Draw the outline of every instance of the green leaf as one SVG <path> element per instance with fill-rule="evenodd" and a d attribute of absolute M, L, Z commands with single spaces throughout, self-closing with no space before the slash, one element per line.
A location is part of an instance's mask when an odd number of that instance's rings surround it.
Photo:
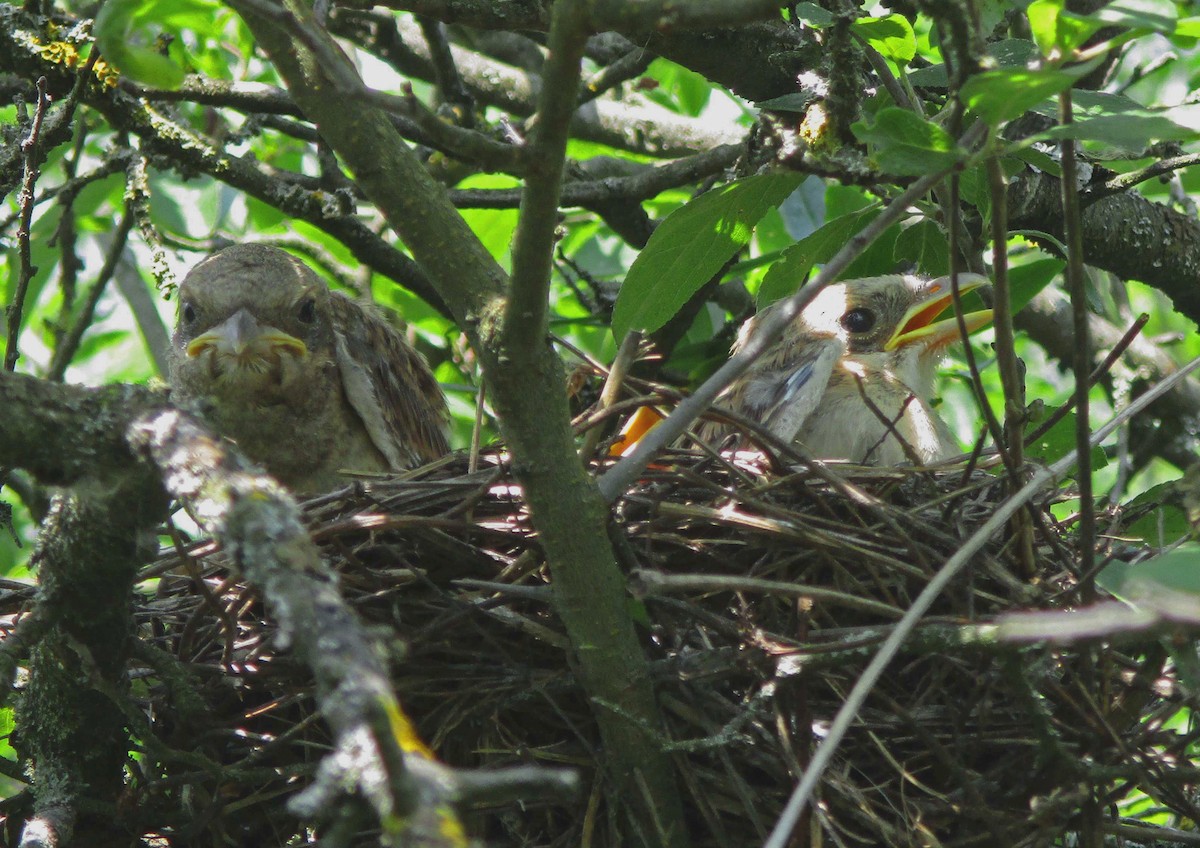
<path fill-rule="evenodd" d="M 959 190 L 961 199 L 972 205 L 979 211 L 985 225 L 990 220 L 991 206 L 991 196 L 990 185 L 986 172 L 986 167 L 981 165 L 964 171 L 959 175 Z"/>
<path fill-rule="evenodd" d="M 901 226 L 897 223 L 887 228 L 851 262 L 839 277 L 844 280 L 877 276 L 896 272 L 894 256 L 895 244 L 901 233 Z"/>
<path fill-rule="evenodd" d="M 1095 64 L 1090 62 L 1074 66 L 1067 70 L 1004 68 L 982 72 L 971 77 L 962 87 L 961 98 L 973 113 L 991 125 L 996 126 L 1020 116 L 1030 109 L 1071 86 L 1075 81 L 1093 68 Z"/>
<path fill-rule="evenodd" d="M 997 67 L 1025 67 L 1036 55 L 1036 44 L 1026 39 L 1005 39 L 988 45 L 988 53 Z M 907 75 L 912 86 L 923 87 L 946 88 L 949 84 L 945 64 L 936 64 L 928 67 L 914 70 Z"/>
<path fill-rule="evenodd" d="M 1121 528 L 1121 538 L 1135 537 L 1157 547 L 1169 546 L 1192 532 L 1186 513 L 1178 503 L 1178 481 L 1170 481 L 1153 487 L 1122 506 L 1122 512 L 1127 516 L 1139 516 Z"/>
<path fill-rule="evenodd" d="M 792 293 L 803 283 L 815 264 L 826 262 L 834 256 L 841 247 L 881 211 L 877 204 L 849 213 L 829 221 L 823 226 L 785 250 L 781 259 L 768 270 L 759 289 L 758 302 L 760 308 Z"/>
<path fill-rule="evenodd" d="M 1128 601 L 1138 601 L 1179 594 L 1187 596 L 1192 606 L 1200 612 L 1200 543 L 1186 543 L 1153 559 L 1134 564 L 1113 561 L 1097 575 L 1097 583 L 1112 594 Z"/>
<path fill-rule="evenodd" d="M 1014 315 L 1025 307 L 1039 293 L 1057 277 L 1065 266 L 1065 261 L 1049 257 L 1010 267 L 1008 271 L 1011 310 Z"/>
<path fill-rule="evenodd" d="M 946 235 L 937 223 L 929 219 L 923 219 L 903 229 L 896 241 L 893 250 L 894 260 L 899 263 L 911 263 L 923 274 L 933 277 L 949 274 L 950 264 L 949 246 Z"/>
<path fill-rule="evenodd" d="M 1200 137 L 1200 104 L 1187 104 L 1167 110 L 1155 111 L 1143 109 L 1125 111 L 1119 114 L 1107 114 L 1085 120 L 1076 121 L 1068 125 L 1054 127 L 1032 138 L 1051 140 L 1066 138 L 1098 142 L 1133 151 L 1140 151 L 1155 141 L 1193 141 Z"/>
<path fill-rule="evenodd" d="M 753 227 L 769 210 L 779 205 L 805 179 L 803 174 L 780 172 L 754 176 L 714 189 L 672 213 L 658 227 L 629 270 L 615 304 L 612 327 L 614 338 L 621 339 L 632 328 L 651 332 L 666 323 L 701 286 L 719 272 L 728 260 L 748 242 Z"/>
<path fill-rule="evenodd" d="M 795 5 L 793 10 L 797 21 L 817 29 L 826 27 L 834 23 L 834 17 L 830 12 L 816 4 L 807 2 L 803 2 Z"/>
<path fill-rule="evenodd" d="M 870 17 L 857 19 L 851 25 L 851 30 L 865 41 L 884 57 L 901 66 L 905 65 L 914 58 L 916 50 L 916 41 L 911 24 L 899 14 L 893 14 L 883 17 Z"/>
<path fill-rule="evenodd" d="M 163 89 L 177 89 L 185 75 L 183 69 L 174 61 L 161 53 L 154 43 L 156 36 L 164 31 L 177 32 L 184 28 L 203 30 L 209 27 L 220 8 L 214 0 L 106 0 L 96 18 L 93 31 L 101 53 L 126 76 L 143 83 Z"/>
<path fill-rule="evenodd" d="M 1061 164 L 1047 154 L 1035 148 L 1027 146 L 1020 146 L 1010 150 L 1010 155 L 1052 176 L 1062 178 Z"/>
<path fill-rule="evenodd" d="M 878 112 L 873 123 L 854 122 L 851 129 L 858 138 L 874 147 L 872 157 L 880 169 L 896 175 L 919 176 L 951 168 L 965 156 L 965 151 L 957 147 L 952 137 L 939 126 L 910 111 L 896 107 L 885 107 Z"/>
<path fill-rule="evenodd" d="M 695 117 L 701 113 L 707 104 L 713 91 L 713 86 L 701 75 L 671 61 L 660 58 L 653 61 L 647 70 L 647 75 L 660 83 L 658 88 L 648 92 L 651 99 L 672 110 Z"/>
<path fill-rule="evenodd" d="M 90 333 L 85 336 L 77 352 L 74 362 L 85 362 L 94 356 L 127 340 L 129 336 L 128 330 L 113 330 L 109 331 Z"/>
<path fill-rule="evenodd" d="M 1069 412 L 1036 442 L 1026 448 L 1026 457 L 1034 461 L 1050 464 L 1075 451 L 1076 447 L 1075 421 L 1076 417 L 1074 412 Z M 1108 461 L 1103 449 L 1097 446 L 1092 449 L 1090 454 L 1093 472 L 1107 466 Z"/>
<path fill-rule="evenodd" d="M 817 98 L 811 93 L 794 92 L 777 97 L 761 101 L 757 101 L 755 105 L 761 109 L 784 112 L 805 113 L 812 102 Z"/>
<path fill-rule="evenodd" d="M 1167 34 L 1177 32 L 1178 11 L 1175 4 L 1167 0 L 1114 0 L 1087 16 L 1087 20 L 1094 20 L 1106 26 L 1115 26 L 1143 31 L 1149 31 Z"/>
<path fill-rule="evenodd" d="M 1098 21 L 1094 21 L 1065 11 L 1063 0 L 1035 0 L 1027 9 L 1031 32 L 1037 45 L 1043 56 L 1067 56 L 1086 41 L 1102 24 Z"/>
<path fill-rule="evenodd" d="M 1192 17 L 1179 20 L 1174 30 L 1175 36 L 1190 38 L 1200 38 L 1200 17 Z"/>

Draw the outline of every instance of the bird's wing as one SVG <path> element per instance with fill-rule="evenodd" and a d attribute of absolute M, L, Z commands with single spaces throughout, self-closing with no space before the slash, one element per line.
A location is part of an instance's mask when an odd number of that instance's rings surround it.
<path fill-rule="evenodd" d="M 738 390 L 738 405 L 748 417 L 763 423 L 767 430 L 785 442 L 793 442 L 808 417 L 818 406 L 824 394 L 835 364 L 845 350 L 844 343 L 834 337 L 807 341 L 804 345 L 784 352 L 782 356 L 768 356 L 748 372 Z"/>
<path fill-rule="evenodd" d="M 339 293 L 334 293 L 332 300 L 336 333 L 336 360 L 348 399 L 362 420 L 374 444 L 394 468 L 403 469 L 438 458 L 449 451 L 446 433 L 448 414 L 443 393 L 423 359 L 399 333 L 380 316 Z"/>

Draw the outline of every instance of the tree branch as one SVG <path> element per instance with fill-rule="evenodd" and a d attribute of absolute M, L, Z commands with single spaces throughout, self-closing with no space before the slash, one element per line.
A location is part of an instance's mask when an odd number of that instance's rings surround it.
<path fill-rule="evenodd" d="M 527 173 L 521 201 L 519 222 L 513 240 L 511 293 L 505 308 L 501 333 L 502 344 L 515 356 L 517 368 L 529 366 L 531 349 L 546 344 L 548 296 L 555 229 L 558 223 L 558 212 L 569 125 L 577 103 L 580 77 L 580 64 L 587 35 L 584 23 L 584 9 L 577 0 L 559 0 L 554 9 L 545 74 L 556 83 L 542 88 L 537 119 L 526 150 Z"/>
<path fill-rule="evenodd" d="M 1131 190 L 1100 199 L 1081 210 L 1081 242 L 1088 264 L 1111 272 L 1123 279 L 1135 279 L 1159 289 L 1173 299 L 1176 310 L 1200 324 L 1200 222 L 1171 208 L 1155 203 Z M 1016 229 L 1039 230 L 1060 239 L 1063 235 L 1061 209 L 1060 180 L 1045 173 L 1027 171 L 1009 187 L 1010 226 Z"/>

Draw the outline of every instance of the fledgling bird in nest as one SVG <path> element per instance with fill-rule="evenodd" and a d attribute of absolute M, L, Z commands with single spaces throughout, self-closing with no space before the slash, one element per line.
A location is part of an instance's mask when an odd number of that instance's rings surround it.
<path fill-rule="evenodd" d="M 444 395 L 426 363 L 401 334 L 372 309 L 330 289 L 309 267 L 288 253 L 267 245 L 246 244 L 223 249 L 197 264 L 180 285 L 178 318 L 171 349 L 172 398 L 180 403 L 200 401 L 211 424 L 287 486 L 300 493 L 324 492 L 347 481 L 340 471 L 386 472 L 412 467 L 447 453 L 446 431 L 448 415 Z"/>
<path fill-rule="evenodd" d="M 786 329 L 780 340 L 727 389 L 716 403 L 761 423 L 782 441 L 799 443 L 815 457 L 870 465 L 927 464 L 959 454 L 957 441 L 932 406 L 936 368 L 949 345 L 960 340 L 954 316 L 935 322 L 952 300 L 949 277 L 930 280 L 906 274 L 845 281 L 825 287 Z M 990 309 L 964 315 L 969 332 L 991 321 Z M 958 275 L 962 294 L 985 285 L 987 279 L 973 274 Z M 751 334 L 766 310 L 744 325 L 735 349 Z M 711 441 L 720 437 L 727 428 L 709 423 L 701 433 Z"/>

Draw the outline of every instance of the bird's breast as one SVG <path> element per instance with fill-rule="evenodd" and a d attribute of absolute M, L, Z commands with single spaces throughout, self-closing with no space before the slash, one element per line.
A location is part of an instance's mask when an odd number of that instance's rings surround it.
<path fill-rule="evenodd" d="M 911 461 L 903 440 L 921 463 L 930 463 L 958 453 L 956 440 L 931 405 L 892 373 L 872 370 L 850 361 L 835 370 L 818 407 L 806 420 L 796 439 L 815 456 L 821 458 L 844 459 L 855 463 L 875 465 L 896 465 Z"/>

